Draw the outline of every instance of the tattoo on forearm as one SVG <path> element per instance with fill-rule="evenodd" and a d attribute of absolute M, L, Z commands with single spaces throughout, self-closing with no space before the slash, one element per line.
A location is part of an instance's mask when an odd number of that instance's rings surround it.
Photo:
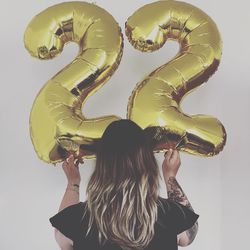
<path fill-rule="evenodd" d="M 167 192 L 169 199 L 180 203 L 184 205 L 193 211 L 194 211 L 184 192 L 179 184 L 175 178 L 176 177 L 170 177 L 167 182 Z"/>
<path fill-rule="evenodd" d="M 189 208 L 190 210 L 194 211 L 187 197 L 179 184 L 175 178 L 176 177 L 170 177 L 167 182 L 167 192 L 169 199 L 182 204 Z M 186 231 L 186 234 L 189 239 L 189 241 L 191 244 L 197 234 L 198 228 L 198 222 L 196 221 L 194 225 Z"/>
<path fill-rule="evenodd" d="M 196 221 L 194 225 L 190 228 L 187 230 L 186 229 L 186 234 L 189 239 L 190 244 L 192 243 L 197 233 L 198 229 L 198 222 Z"/>

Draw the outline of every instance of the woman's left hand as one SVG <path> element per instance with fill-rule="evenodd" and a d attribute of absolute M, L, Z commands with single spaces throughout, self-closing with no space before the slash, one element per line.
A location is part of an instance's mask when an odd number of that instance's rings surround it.
<path fill-rule="evenodd" d="M 79 163 L 83 163 L 83 160 L 76 159 L 73 154 L 69 154 L 71 155 L 63 162 L 62 166 L 67 178 L 68 182 L 68 183 L 72 183 L 80 185 L 81 179 L 79 168 Z"/>

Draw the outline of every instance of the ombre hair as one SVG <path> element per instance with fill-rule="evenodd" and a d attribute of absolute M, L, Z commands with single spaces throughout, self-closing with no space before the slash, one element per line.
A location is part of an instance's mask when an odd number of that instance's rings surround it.
<path fill-rule="evenodd" d="M 145 131 L 134 122 L 128 119 L 122 119 L 113 122 L 106 128 L 98 144 L 96 152 L 96 163 L 94 171 L 90 178 L 86 191 L 87 197 L 86 207 L 89 213 L 89 218 L 87 234 L 90 232 L 91 228 L 95 225 L 98 235 L 99 243 L 102 244 L 107 240 L 116 243 L 123 249 L 144 249 L 152 239 L 155 233 L 154 226 L 158 216 L 159 192 L 159 186 L 160 172 L 149 140 L 145 135 Z"/>

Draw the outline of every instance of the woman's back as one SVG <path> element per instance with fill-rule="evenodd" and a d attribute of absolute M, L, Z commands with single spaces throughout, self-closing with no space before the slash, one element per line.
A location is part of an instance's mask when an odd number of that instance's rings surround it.
<path fill-rule="evenodd" d="M 155 228 L 155 233 L 153 238 L 144 250 L 177 250 L 177 235 L 193 226 L 193 225 L 199 216 L 185 206 L 165 198 L 159 197 L 160 202 L 158 206 L 158 218 L 154 226 Z M 61 211 L 50 219 L 51 224 L 58 229 L 69 238 L 73 240 L 74 244 L 74 250 L 81 250 L 85 249 L 90 250 L 121 250 L 122 248 L 118 245 L 107 240 L 102 247 L 98 241 L 98 232 L 95 225 L 91 230 L 87 237 L 86 232 L 88 228 L 89 215 L 88 210 L 85 214 L 86 201 L 68 207 Z"/>

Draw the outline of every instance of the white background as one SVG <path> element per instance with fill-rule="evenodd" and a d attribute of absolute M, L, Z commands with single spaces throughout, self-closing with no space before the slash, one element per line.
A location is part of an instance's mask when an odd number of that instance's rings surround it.
<path fill-rule="evenodd" d="M 249 127 L 250 87 L 249 78 L 250 36 L 249 27 L 250 21 L 248 1 L 241 0 L 235 1 L 219 0 L 186 0 L 190 3 L 200 8 L 213 18 L 217 24 L 223 40 L 223 56 L 218 70 L 208 82 L 193 92 L 183 101 L 182 108 L 188 114 L 207 114 L 217 117 L 225 126 L 228 137 L 225 149 L 217 156 L 210 158 L 199 157 L 181 153 L 182 164 L 178 174 L 178 179 L 196 212 L 200 215 L 199 222 L 199 232 L 194 242 L 185 249 L 202 250 L 223 250 L 248 249 L 249 219 L 250 204 L 249 197 L 250 185 L 249 142 L 250 136 Z M 40 61 L 31 57 L 25 49 L 23 43 L 23 33 L 32 17 L 46 8 L 61 1 L 1 0 L 0 28 L 1 74 L 0 108 L 1 159 L 0 174 L 0 250 L 32 250 L 59 249 L 54 238 L 54 231 L 48 219 L 57 212 L 66 187 L 66 179 L 60 164 L 54 167 L 39 160 L 34 151 L 29 134 L 29 115 L 34 98 L 45 83 L 76 56 L 78 49 L 76 45 L 67 45 L 61 56 L 49 61 Z M 104 87 L 88 100 L 83 111 L 87 117 L 95 117 L 112 114 L 125 118 L 128 98 L 136 83 L 158 66 L 170 60 L 178 50 L 178 43 L 168 41 L 160 51 L 149 54 L 138 52 L 129 44 L 125 36 L 125 45 L 123 58 L 119 68 L 111 79 Z M 95 2 L 111 13 L 119 23 L 124 33 L 124 25 L 126 20 L 136 9 L 150 1 L 129 0 L 125 1 L 109 0 L 100 0 Z M 94 160 L 86 160 L 80 168 L 82 179 L 80 200 L 85 201 L 85 186 L 94 166 Z M 163 160 L 163 154 L 156 154 L 160 168 Z M 166 197 L 165 185 L 161 182 L 161 194 Z"/>

